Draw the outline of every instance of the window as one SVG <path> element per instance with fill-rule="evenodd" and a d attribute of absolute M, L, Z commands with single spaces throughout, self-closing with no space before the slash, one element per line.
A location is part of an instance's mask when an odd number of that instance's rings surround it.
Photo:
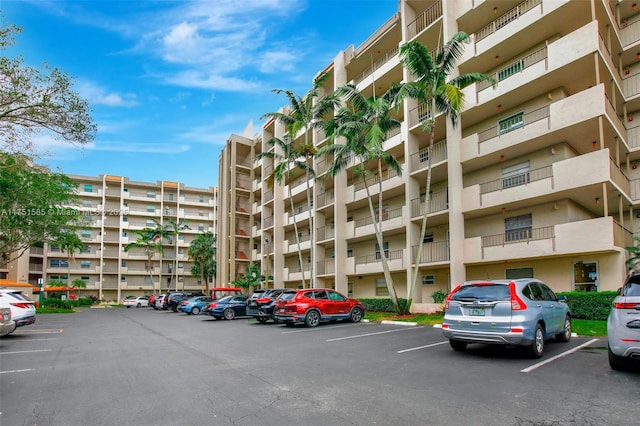
<path fill-rule="evenodd" d="M 347 249 L 347 257 L 350 258 L 354 257 L 353 254 L 353 249 Z"/>
<path fill-rule="evenodd" d="M 63 267 L 67 268 L 68 267 L 68 263 L 67 260 L 57 259 L 50 259 L 50 267 L 54 268 L 58 268 L 58 267 L 62 268 Z"/>
<path fill-rule="evenodd" d="M 378 260 L 382 259 L 382 255 L 378 243 L 376 243 L 375 247 L 375 251 L 376 259 Z M 385 257 L 387 257 L 388 259 L 389 253 L 389 243 L 387 242 L 383 242 Z"/>
<path fill-rule="evenodd" d="M 181 262 L 178 263 L 178 268 L 183 268 L 184 266 L 185 265 Z"/>
<path fill-rule="evenodd" d="M 530 179 L 529 169 L 530 171 L 529 161 L 522 163 L 502 169 L 502 185 L 503 189 L 523 185 L 529 183 Z"/>
<path fill-rule="evenodd" d="M 504 119 L 498 122 L 499 130 L 499 134 L 503 134 L 522 127 L 524 126 L 524 113 L 520 112 Z"/>
<path fill-rule="evenodd" d="M 86 282 L 90 281 L 90 276 L 81 276 L 80 278 L 81 280 Z"/>
<path fill-rule="evenodd" d="M 200 195 L 199 197 L 199 201 L 200 203 L 204 203 L 205 202 L 205 198 L 204 195 Z"/>
<path fill-rule="evenodd" d="M 84 192 L 93 192 L 93 185 L 89 184 L 84 184 Z"/>
<path fill-rule="evenodd" d="M 184 239 L 184 235 L 178 235 L 178 240 L 183 241 Z"/>
<path fill-rule="evenodd" d="M 121 267 L 127 267 L 127 263 L 126 260 L 121 260 Z"/>
<path fill-rule="evenodd" d="M 85 245 L 83 251 L 85 253 L 91 253 L 91 246 L 89 245 Z"/>
<path fill-rule="evenodd" d="M 80 233 L 82 238 L 86 238 L 88 239 L 92 237 L 92 231 L 90 230 L 81 230 Z"/>
<path fill-rule="evenodd" d="M 510 242 L 530 239 L 532 236 L 532 218 L 531 214 L 517 216 L 505 219 L 505 241 Z"/>
<path fill-rule="evenodd" d="M 122 220 L 124 221 L 122 222 L 128 222 L 128 217 L 124 216 L 123 216 Z"/>
<path fill-rule="evenodd" d="M 423 238 L 423 243 L 432 243 L 434 240 L 433 232 L 426 232 Z"/>
<path fill-rule="evenodd" d="M 204 223 L 203 225 L 202 223 L 198 225 L 198 230 L 200 231 L 204 231 Z"/>
<path fill-rule="evenodd" d="M 82 203 L 84 207 L 86 207 L 90 208 L 94 205 L 93 204 L 92 200 L 83 200 Z"/>
<path fill-rule="evenodd" d="M 429 158 L 429 150 L 427 149 L 423 149 L 419 151 L 419 162 L 422 163 L 427 162 Z"/>
<path fill-rule="evenodd" d="M 147 198 L 155 198 L 156 194 L 154 190 L 151 190 L 147 191 Z"/>
<path fill-rule="evenodd" d="M 505 274 L 505 278 L 510 280 L 514 279 L 523 278 L 530 278 L 534 277 L 533 267 L 528 267 L 526 268 L 516 268 L 506 269 Z"/>
<path fill-rule="evenodd" d="M 153 278 L 147 275 L 147 276 L 144 277 L 144 280 L 145 284 L 152 284 L 153 282 Z"/>
<path fill-rule="evenodd" d="M 348 284 L 348 297 L 353 297 L 353 289 L 354 285 L 353 282 L 349 281 Z"/>
<path fill-rule="evenodd" d="M 378 296 L 389 296 L 389 294 L 385 279 L 383 278 L 377 278 L 375 282 L 376 288 L 375 295 Z"/>
<path fill-rule="evenodd" d="M 127 233 L 126 231 L 122 231 L 121 235 L 123 236 L 121 237 L 127 237 Z"/>
<path fill-rule="evenodd" d="M 172 193 L 168 194 L 168 199 L 169 201 L 173 201 L 174 199 L 174 195 L 175 194 Z"/>
<path fill-rule="evenodd" d="M 80 264 L 81 268 L 86 269 L 87 269 L 91 268 L 91 262 L 86 260 L 84 260 L 80 262 Z"/>
<path fill-rule="evenodd" d="M 155 211 L 155 206 L 151 205 L 147 205 L 146 210 L 148 212 L 154 213 Z"/>
<path fill-rule="evenodd" d="M 146 222 L 146 226 L 148 227 L 152 227 L 152 228 L 156 226 L 155 222 L 153 220 L 149 219 L 147 219 Z"/>
<path fill-rule="evenodd" d="M 121 276 L 121 280 L 122 282 L 126 282 L 126 276 L 122 275 L 124 276 Z"/>
<path fill-rule="evenodd" d="M 433 275 L 422 275 L 421 279 L 422 283 L 422 285 L 434 285 L 435 283 L 435 276 Z"/>

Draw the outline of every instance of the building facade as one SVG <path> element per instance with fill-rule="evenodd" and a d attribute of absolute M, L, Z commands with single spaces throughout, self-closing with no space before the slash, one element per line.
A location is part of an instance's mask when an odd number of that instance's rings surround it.
<path fill-rule="evenodd" d="M 299 170 L 277 183 L 270 180 L 277 161 L 267 157 L 254 161 L 255 154 L 274 149 L 268 142 L 273 137 L 285 138 L 285 127 L 273 120 L 264 123 L 259 137 L 244 138 L 233 155 L 225 156 L 224 173 L 236 168 L 235 179 L 220 180 L 221 192 L 230 197 L 224 214 L 242 219 L 243 226 L 220 229 L 219 240 L 235 241 L 226 253 L 234 266 L 255 261 L 274 278 L 269 287 L 330 287 L 356 297 L 388 296 L 380 255 L 384 249 L 400 298 L 413 289 L 413 301 L 428 303 L 436 290 L 446 291 L 461 280 L 534 276 L 548 282 L 555 291 L 618 289 L 626 274 L 626 247 L 631 245 L 640 219 L 640 126 L 640 14 L 634 1 L 602 0 L 401 0 L 396 13 L 358 47 L 344 49 L 324 71 L 330 75 L 322 90 L 326 94 L 351 81 L 366 96 L 383 93 L 392 83 L 412 80 L 399 57 L 400 45 L 417 39 L 432 51 L 462 30 L 472 38 L 450 76 L 478 71 L 492 76 L 497 84 L 476 83 L 464 89 L 465 103 L 456 127 L 447 117 L 414 100 L 406 99 L 395 117 L 402 122 L 400 130 L 388 135 L 383 148 L 402 164 L 402 174 L 385 167 L 380 174 L 376 164 L 365 164 L 377 182 L 368 189 L 376 204 L 382 196 L 383 247 L 377 244 L 367 200 L 367 189 L 355 175 L 356 163 L 334 177 L 327 175 L 332 158 L 316 158 L 311 162 L 318 179 L 310 181 Z M 295 134 L 295 144 L 311 137 L 316 148 L 324 147 L 329 141 L 319 129 Z M 426 233 L 420 234 L 429 160 L 432 174 Z M 421 127 L 428 118 L 436 121 L 436 140 L 429 159 L 429 137 Z M 417 286 L 411 286 L 415 267 L 418 271 Z M 414 259 L 419 245 L 423 245 L 421 259 Z M 237 229 L 250 234 L 239 239 Z M 310 187 L 311 204 L 306 199 Z"/>
<path fill-rule="evenodd" d="M 82 217 L 82 228 L 79 232 L 80 239 L 84 242 L 86 248 L 71 259 L 54 244 L 46 244 L 30 248 L 23 256 L 0 269 L 5 278 L 30 283 L 37 288 L 40 278 L 45 287 L 55 280 L 70 285 L 76 278 L 84 281 L 87 288 L 80 290 L 80 295 L 94 295 L 100 299 L 119 300 L 129 295 L 141 295 L 170 290 L 201 290 L 199 278 L 191 275 L 192 262 L 188 258 L 188 247 L 197 234 L 215 231 L 217 212 L 217 188 L 192 188 L 176 182 L 160 181 L 155 183 L 131 181 L 128 177 L 105 175 L 96 177 L 69 175 L 76 184 L 80 203 L 77 208 Z M 157 252 L 152 255 L 150 274 L 144 248 L 135 248 L 125 251 L 124 247 L 138 239 L 136 231 L 147 227 L 156 228 L 156 221 L 165 226 L 172 221 L 189 226 L 176 235 L 162 240 L 162 253 Z"/>

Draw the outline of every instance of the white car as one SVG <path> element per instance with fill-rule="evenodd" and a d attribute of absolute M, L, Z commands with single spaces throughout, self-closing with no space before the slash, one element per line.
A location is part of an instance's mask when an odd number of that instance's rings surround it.
<path fill-rule="evenodd" d="M 607 322 L 608 346 L 608 356 L 610 367 L 615 370 L 622 370 L 628 365 L 631 359 L 636 359 L 640 360 L 640 273 L 636 272 L 631 274 L 627 279 L 623 287 L 618 290 L 618 294 L 613 303 Z"/>
<path fill-rule="evenodd" d="M 8 302 L 4 302 L 0 299 L 0 336 L 4 336 L 11 333 L 15 330 L 16 326 L 15 322 L 11 318 L 11 310 Z"/>
<path fill-rule="evenodd" d="M 136 307 L 136 308 L 145 307 L 149 306 L 149 302 L 147 297 L 141 297 L 143 296 L 140 297 L 128 298 L 123 301 L 123 305 L 127 307 L 127 308 Z"/>
<path fill-rule="evenodd" d="M 19 327 L 35 323 L 36 319 L 36 313 L 35 302 L 27 297 L 19 290 L 15 290 L 7 288 L 0 288 L 0 297 L 3 301 L 3 305 L 8 302 L 9 307 L 11 311 L 11 319 L 15 322 L 16 328 Z"/>

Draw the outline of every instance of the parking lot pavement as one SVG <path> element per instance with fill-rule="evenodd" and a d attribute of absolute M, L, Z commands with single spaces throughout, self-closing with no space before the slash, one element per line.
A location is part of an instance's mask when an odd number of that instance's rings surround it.
<path fill-rule="evenodd" d="M 186 425 L 201 424 L 224 425 L 442 425 L 447 424 L 472 425 L 628 425 L 628 418 L 640 418 L 640 408 L 637 403 L 640 374 L 611 371 L 607 363 L 606 340 L 577 337 L 566 343 L 548 342 L 544 356 L 538 360 L 527 359 L 519 350 L 471 344 L 465 352 L 452 351 L 439 328 L 390 324 L 340 322 L 311 328 L 264 324 L 245 319 L 227 321 L 150 309 L 87 309 L 71 315 L 39 315 L 37 323 L 0 340 L 0 425 Z"/>

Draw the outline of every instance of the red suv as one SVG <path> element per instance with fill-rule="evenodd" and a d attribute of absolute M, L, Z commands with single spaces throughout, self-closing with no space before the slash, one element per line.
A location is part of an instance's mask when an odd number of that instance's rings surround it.
<path fill-rule="evenodd" d="M 290 325 L 302 323 L 309 327 L 316 327 L 321 321 L 348 320 L 358 323 L 363 318 L 365 310 L 363 305 L 357 300 L 346 297 L 331 289 L 301 289 L 282 292 L 276 301 L 274 320 Z"/>

